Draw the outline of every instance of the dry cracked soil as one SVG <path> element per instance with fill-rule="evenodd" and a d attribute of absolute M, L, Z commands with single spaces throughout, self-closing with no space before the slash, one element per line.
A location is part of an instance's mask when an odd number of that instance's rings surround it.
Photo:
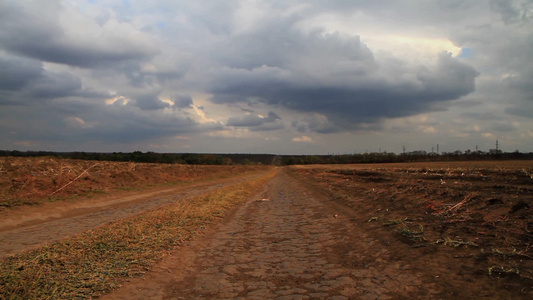
<path fill-rule="evenodd" d="M 212 229 L 201 238 L 178 250 L 166 259 L 154 270 L 141 279 L 135 279 L 102 299 L 371 299 L 440 297 L 442 292 L 431 283 L 425 282 L 423 277 L 428 275 L 412 271 L 407 263 L 390 261 L 389 249 L 383 247 L 382 242 L 360 229 L 357 223 L 361 221 L 344 207 L 327 202 L 327 197 L 318 193 L 281 171 L 259 194 L 237 210 L 223 223 Z"/>

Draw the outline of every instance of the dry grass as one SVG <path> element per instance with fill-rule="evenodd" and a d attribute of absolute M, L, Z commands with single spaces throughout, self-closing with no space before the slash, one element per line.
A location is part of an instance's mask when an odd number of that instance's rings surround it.
<path fill-rule="evenodd" d="M 93 297 L 119 287 L 121 282 L 129 277 L 138 277 L 175 247 L 192 238 L 214 220 L 223 216 L 228 210 L 251 197 L 274 173 L 261 178 L 227 187 L 178 203 L 165 206 L 159 209 L 113 223 L 65 240 L 48 245 L 36 250 L 23 253 L 0 261 L 0 299 L 84 299 Z"/>
<path fill-rule="evenodd" d="M 99 194 L 129 189 L 139 189 L 166 184 L 170 185 L 217 178 L 228 177 L 255 171 L 266 170 L 267 166 L 213 166 L 145 163 L 119 162 L 99 162 L 45 157 L 31 158 L 9 157 L 0 157 L 0 209 L 68 199 L 75 197 L 89 197 L 95 193 Z"/>

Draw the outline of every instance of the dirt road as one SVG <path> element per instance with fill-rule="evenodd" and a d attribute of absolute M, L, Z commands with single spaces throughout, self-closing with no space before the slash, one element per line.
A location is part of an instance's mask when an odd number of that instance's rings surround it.
<path fill-rule="evenodd" d="M 211 191 L 215 189 L 255 177 L 262 173 L 235 176 L 227 178 L 197 182 L 163 189 L 157 188 L 141 192 L 128 191 L 81 200 L 46 203 L 38 206 L 25 206 L 2 211 L 0 215 L 0 258 L 15 254 L 23 250 L 35 248 L 47 242 L 51 242 L 77 234 L 115 220 L 137 214 L 165 204 L 177 201 Z"/>
<path fill-rule="evenodd" d="M 195 299 L 199 298 L 256 299 L 274 298 L 279 299 L 387 299 L 387 295 L 402 296 L 424 295 L 428 297 L 436 296 L 440 292 L 421 278 L 424 274 L 408 271 L 409 266 L 398 262 L 390 262 L 388 250 L 381 246 L 381 242 L 359 230 L 357 223 L 362 222 L 341 207 L 330 204 L 326 198 L 314 193 L 282 171 L 277 177 L 266 186 L 264 191 L 235 212 L 233 216 L 206 235 L 174 253 L 143 279 L 135 279 L 103 299 Z"/>

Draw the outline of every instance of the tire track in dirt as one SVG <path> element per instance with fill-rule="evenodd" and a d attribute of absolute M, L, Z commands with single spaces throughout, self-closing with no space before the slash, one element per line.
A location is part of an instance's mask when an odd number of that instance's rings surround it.
<path fill-rule="evenodd" d="M 251 174 L 246 175 L 190 184 L 173 188 L 139 193 L 133 196 L 121 197 L 105 197 L 105 199 L 90 199 L 77 202 L 61 202 L 47 203 L 39 207 L 26 207 L 19 209 L 15 209 L 12 216 L 5 212 L 6 216 L 0 223 L 0 258 L 9 256 L 25 250 L 34 249 L 46 243 L 55 241 L 75 235 L 121 218 L 132 216 L 156 208 L 160 206 L 203 194 L 226 186 L 254 178 L 261 175 Z"/>
<path fill-rule="evenodd" d="M 161 263 L 154 272 L 149 272 L 144 279 L 135 279 L 102 299 L 327 299 L 389 299 L 388 295 L 409 297 L 411 292 L 416 291 L 430 297 L 436 294 L 431 285 L 425 285 L 416 273 L 409 272 L 399 263 L 384 262 L 388 256 L 388 250 L 382 247 L 379 241 L 358 230 L 353 217 L 327 204 L 327 200 L 307 189 L 281 170 L 277 177 L 267 184 L 264 191 L 241 207 L 226 222 L 192 243 L 179 249 Z"/>

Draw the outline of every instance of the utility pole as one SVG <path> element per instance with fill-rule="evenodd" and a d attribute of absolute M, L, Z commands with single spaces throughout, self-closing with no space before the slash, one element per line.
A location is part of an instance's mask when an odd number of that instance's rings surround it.
<path fill-rule="evenodd" d="M 439 154 L 439 144 L 437 144 L 437 154 Z"/>
<path fill-rule="evenodd" d="M 496 141 L 496 146 L 495 144 L 496 148 L 496 152 L 497 151 L 499 150 L 499 142 L 497 138 Z"/>

